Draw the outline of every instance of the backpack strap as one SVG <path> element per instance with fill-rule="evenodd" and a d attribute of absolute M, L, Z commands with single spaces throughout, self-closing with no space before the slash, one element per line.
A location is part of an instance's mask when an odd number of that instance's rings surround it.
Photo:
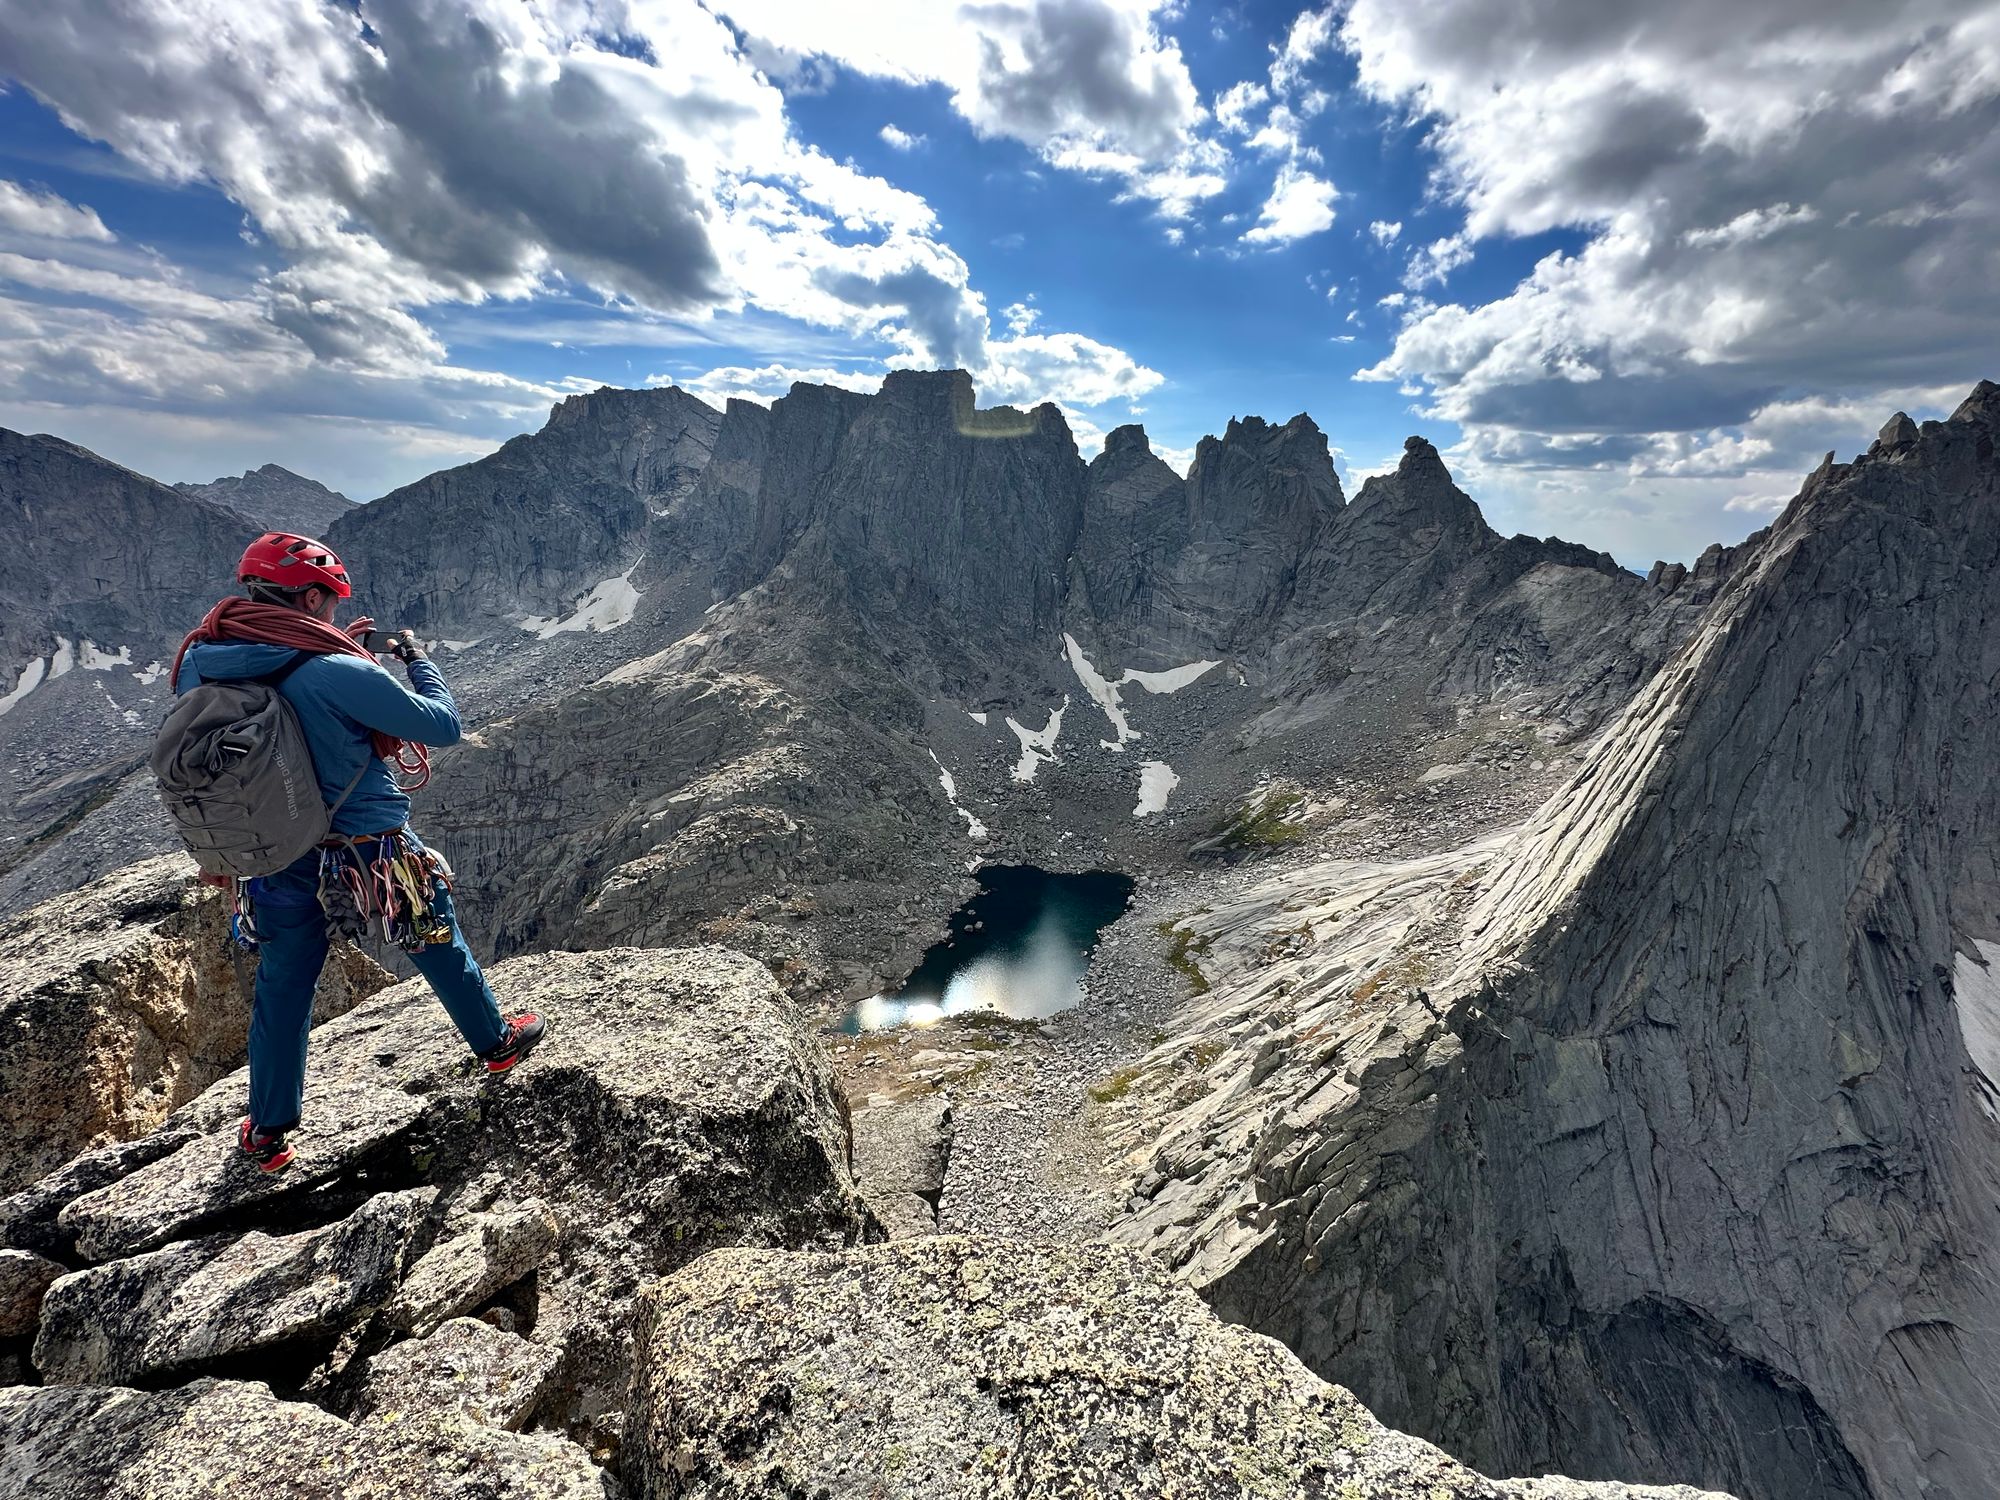
<path fill-rule="evenodd" d="M 297 670 L 319 653 L 299 649 L 288 663 L 274 671 L 249 680 L 277 689 Z"/>
<path fill-rule="evenodd" d="M 321 653 L 300 649 L 288 663 L 272 672 L 251 680 L 268 686 L 276 690 L 295 672 L 307 662 Z M 376 758 L 372 753 L 364 758 L 360 767 L 336 801 L 328 807 L 329 822 L 357 788 L 371 761 Z"/>
<path fill-rule="evenodd" d="M 363 759 L 362 764 L 339 797 L 328 809 L 329 831 L 333 817 L 356 789 L 371 762 L 377 758 L 372 753 Z"/>

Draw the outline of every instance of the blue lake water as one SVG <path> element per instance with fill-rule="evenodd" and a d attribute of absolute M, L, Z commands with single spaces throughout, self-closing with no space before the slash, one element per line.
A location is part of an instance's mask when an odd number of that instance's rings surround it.
<path fill-rule="evenodd" d="M 1055 874 L 1028 866 L 990 866 L 979 871 L 980 892 L 953 916 L 948 938 L 934 946 L 900 988 L 859 1001 L 843 1018 L 839 1029 L 850 1034 L 899 1026 L 928 1026 L 955 1015 L 987 1010 L 1014 1019 L 1040 1019 L 1076 1005 L 1083 997 L 1081 981 L 1100 932 L 1126 911 L 1136 885 L 1130 877 L 1113 873 Z"/>

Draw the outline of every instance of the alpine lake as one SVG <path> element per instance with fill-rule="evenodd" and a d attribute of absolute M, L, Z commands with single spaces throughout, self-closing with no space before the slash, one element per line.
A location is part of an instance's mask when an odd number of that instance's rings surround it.
<path fill-rule="evenodd" d="M 902 1027 L 925 1027 L 972 1012 L 986 1012 L 1017 1020 L 1039 1020 L 1075 1006 L 1083 1000 L 1082 980 L 1100 933 L 1126 911 L 1136 887 L 1131 877 L 1105 871 L 1061 875 L 1030 866 L 989 866 L 979 870 L 980 891 L 952 917 L 948 935 L 932 947 L 900 987 L 859 1000 L 842 1017 L 838 1030 L 851 1035 Z"/>

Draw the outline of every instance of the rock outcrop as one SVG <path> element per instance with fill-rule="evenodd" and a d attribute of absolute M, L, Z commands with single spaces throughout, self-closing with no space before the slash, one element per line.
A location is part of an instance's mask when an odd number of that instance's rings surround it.
<path fill-rule="evenodd" d="M 1384 1428 L 1347 1392 L 1318 1380 L 1277 1343 L 1224 1323 L 1146 1258 L 1106 1247 L 1074 1249 L 935 1236 L 836 1256 L 717 1251 L 649 1292 L 640 1324 L 624 1473 L 641 1500 L 734 1500 L 805 1493 L 831 1500 L 951 1500 L 1011 1496 L 1079 1500 L 1109 1495 L 1330 1500 L 1702 1500 L 1695 1491 L 1547 1480 L 1488 1481 L 1429 1445 Z"/>
<path fill-rule="evenodd" d="M 913 1097 L 872 1097 L 853 1111 L 854 1167 L 857 1183 L 893 1240 L 936 1233 L 938 1210 L 947 1173 L 955 1126 L 950 1100 L 935 1094 L 919 1094 Z"/>
<path fill-rule="evenodd" d="M 1379 1413 L 1489 1469 L 1689 1479 L 1760 1500 L 1969 1495 L 1989 1489 L 2000 1410 L 2000 1287 L 1987 1250 L 2000 1232 L 2000 992 L 1988 972 L 2000 949 L 2000 796 L 1988 771 L 2000 749 L 2000 387 L 1983 383 L 1947 423 L 1896 424 L 1856 463 L 1824 465 L 1720 589 L 1701 626 L 1524 831 L 1450 856 L 1391 868 L 1335 864 L 1288 873 L 1228 910 L 1187 917 L 1215 988 L 1191 1011 L 1194 1032 L 1159 1049 L 1122 1104 L 1144 1164 L 1121 1237 L 1165 1256 L 1226 1316 L 1277 1336 Z"/>
<path fill-rule="evenodd" d="M 641 1282 L 719 1246 L 832 1247 L 880 1232 L 853 1190 L 844 1107 L 820 1048 L 762 969 L 741 956 L 712 949 L 549 955 L 494 967 L 490 977 L 506 1005 L 548 1015 L 551 1030 L 529 1065 L 499 1080 L 476 1068 L 422 981 L 400 985 L 314 1031 L 298 1160 L 275 1178 L 256 1173 L 234 1144 L 247 1080 L 233 1074 L 174 1114 L 154 1138 L 87 1156 L 0 1206 L 0 1237 L 75 1267 L 42 1297 L 35 1366 L 51 1383 L 151 1383 L 252 1369 L 287 1392 L 310 1391 L 338 1409 L 367 1384 L 370 1357 L 467 1311 L 484 1313 L 558 1355 L 560 1370 L 536 1404 L 538 1421 L 615 1445 L 625 1391 L 629 1304 Z"/>
<path fill-rule="evenodd" d="M 271 1362 L 295 1347 L 330 1346 L 350 1324 L 361 1320 L 392 1297 L 413 1241 L 435 1201 L 434 1189 L 379 1194 L 334 1226 L 275 1237 L 259 1231 L 189 1240 L 72 1273 L 55 1282 L 43 1299 L 32 1360 L 49 1384 L 153 1384 L 252 1355 Z"/>
<path fill-rule="evenodd" d="M 173 486 L 179 493 L 200 497 L 239 513 L 255 528 L 288 531 L 318 538 L 356 503 L 326 486 L 272 463 L 236 476 L 225 476 L 203 484 L 181 482 Z"/>
<path fill-rule="evenodd" d="M 181 855 L 141 863 L 0 922 L 0 1194 L 17 1191 L 92 1147 L 142 1136 L 244 1060 L 250 1008 L 228 954 L 228 902 L 220 892 L 195 884 L 193 863 Z M 315 1000 L 315 1019 L 328 1020 L 391 982 L 391 975 L 344 942 L 331 955 Z"/>
<path fill-rule="evenodd" d="M 309 1404 L 279 1399 L 262 1383 L 203 1379 L 175 1389 L 156 1391 L 96 1387 L 0 1388 L 0 1492 L 25 1500 L 207 1500 L 220 1495 L 254 1494 L 278 1500 L 445 1500 L 620 1500 L 623 1490 L 580 1447 L 556 1435 L 512 1433 L 453 1415 L 418 1421 L 366 1420 L 353 1424 Z"/>

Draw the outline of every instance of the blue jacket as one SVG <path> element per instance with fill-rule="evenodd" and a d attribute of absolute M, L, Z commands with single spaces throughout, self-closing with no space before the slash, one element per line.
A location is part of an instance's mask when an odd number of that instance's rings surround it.
<path fill-rule="evenodd" d="M 455 703 L 437 667 L 426 659 L 409 664 L 409 689 L 374 660 L 343 654 L 311 657 L 283 682 L 278 690 L 295 710 L 308 742 L 323 799 L 330 807 L 366 762 L 361 780 L 333 818 L 333 832 L 364 835 L 400 828 L 406 823 L 410 804 L 385 763 L 373 755 L 371 729 L 433 747 L 455 744 L 463 733 Z M 194 644 L 185 657 L 176 690 L 183 693 L 202 681 L 231 681 L 267 675 L 284 667 L 296 653 L 289 648 L 259 643 L 219 642 Z"/>

